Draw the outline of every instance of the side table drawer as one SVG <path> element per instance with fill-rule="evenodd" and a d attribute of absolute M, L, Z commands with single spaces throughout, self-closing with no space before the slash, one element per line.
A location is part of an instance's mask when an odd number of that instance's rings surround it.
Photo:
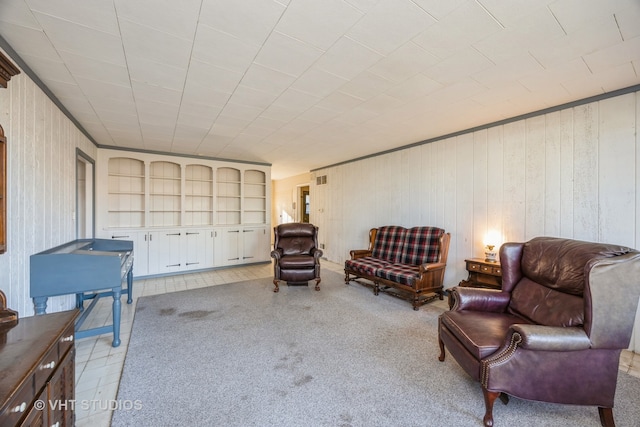
<path fill-rule="evenodd" d="M 479 269 L 478 271 L 479 271 L 484 274 L 488 274 L 497 276 L 501 276 L 501 269 L 500 267 L 496 267 L 484 265 L 478 265 Z"/>

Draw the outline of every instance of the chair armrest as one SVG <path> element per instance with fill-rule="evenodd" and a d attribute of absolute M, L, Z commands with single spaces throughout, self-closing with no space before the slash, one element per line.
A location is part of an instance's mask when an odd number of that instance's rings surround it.
<path fill-rule="evenodd" d="M 279 261 L 281 258 L 283 253 L 282 249 L 276 249 L 271 251 L 271 257 Z"/>
<path fill-rule="evenodd" d="M 365 257 L 373 255 L 371 250 L 362 249 L 360 250 L 351 250 L 350 253 L 351 259 L 356 259 Z"/>
<path fill-rule="evenodd" d="M 434 262 L 436 263 L 431 263 L 421 264 L 420 267 L 420 274 L 421 274 L 432 271 L 440 270 L 445 268 L 446 267 L 446 263 L 438 262 Z"/>
<path fill-rule="evenodd" d="M 315 257 L 313 258 L 318 259 L 322 257 L 323 253 L 323 251 L 322 250 L 317 248 L 313 248 L 311 254 Z"/>
<path fill-rule="evenodd" d="M 566 351 L 583 350 L 591 348 L 591 341 L 582 327 L 562 327 L 526 324 L 517 324 L 511 326 L 512 332 L 519 334 L 522 340 L 519 346 L 525 349 L 547 351 Z"/>
<path fill-rule="evenodd" d="M 469 310 L 474 311 L 495 312 L 500 313 L 505 312 L 511 297 L 510 293 L 499 290 L 456 286 L 450 289 L 451 295 L 451 311 Z"/>

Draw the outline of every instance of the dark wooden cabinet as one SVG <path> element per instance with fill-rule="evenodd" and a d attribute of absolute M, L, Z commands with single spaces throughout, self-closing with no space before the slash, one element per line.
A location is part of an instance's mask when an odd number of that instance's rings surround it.
<path fill-rule="evenodd" d="M 486 261 L 480 258 L 465 259 L 466 268 L 469 273 L 467 279 L 463 280 L 459 283 L 459 286 L 482 287 L 486 288 L 501 289 L 501 278 L 502 272 L 500 263 L 496 262 Z"/>
<path fill-rule="evenodd" d="M 0 426 L 43 426 L 72 427 L 74 423 L 75 339 L 74 326 L 79 310 L 69 311 L 19 319 L 16 325 L 9 327 L 0 327 L 0 413 Z"/>

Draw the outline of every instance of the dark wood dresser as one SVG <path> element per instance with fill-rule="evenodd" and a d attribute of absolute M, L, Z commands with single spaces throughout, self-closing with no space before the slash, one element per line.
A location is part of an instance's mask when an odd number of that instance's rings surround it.
<path fill-rule="evenodd" d="M 74 367 L 75 361 L 74 324 L 79 313 L 78 309 L 58 313 L 22 318 L 14 326 L 0 325 L 0 426 L 40 426 L 73 427 L 75 399 L 74 385 L 75 379 Z"/>

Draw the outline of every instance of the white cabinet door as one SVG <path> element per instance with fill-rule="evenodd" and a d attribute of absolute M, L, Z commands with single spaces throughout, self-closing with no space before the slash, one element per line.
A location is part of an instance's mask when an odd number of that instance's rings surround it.
<path fill-rule="evenodd" d="M 126 230 L 114 231 L 109 232 L 107 238 L 122 240 L 128 240 L 133 241 L 134 251 L 134 259 L 133 270 L 134 278 L 137 276 L 143 276 L 148 275 L 148 237 L 146 232 Z"/>
<path fill-rule="evenodd" d="M 270 257 L 269 247 L 267 243 L 266 227 L 247 227 L 242 230 L 242 256 L 241 263 L 247 263 L 262 262 Z"/>
<path fill-rule="evenodd" d="M 182 250 L 182 238 L 184 233 L 179 230 L 159 230 L 149 232 L 149 275 L 162 274 L 179 271 L 183 269 Z"/>
<path fill-rule="evenodd" d="M 184 267 L 187 270 L 193 270 L 213 267 L 214 263 L 213 250 L 213 230 L 209 229 L 187 229 L 184 234 L 184 254 L 185 258 Z"/>
<path fill-rule="evenodd" d="M 214 246 L 215 266 L 224 266 L 237 264 L 241 262 L 241 237 L 242 227 L 233 227 L 231 228 L 218 228 L 214 233 Z"/>

